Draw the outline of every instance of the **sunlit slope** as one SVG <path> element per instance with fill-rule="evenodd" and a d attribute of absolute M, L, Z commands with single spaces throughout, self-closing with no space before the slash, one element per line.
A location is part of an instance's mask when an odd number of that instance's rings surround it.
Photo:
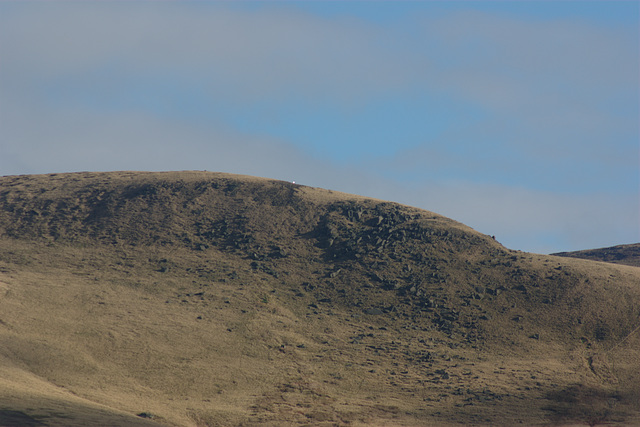
<path fill-rule="evenodd" d="M 559 256 L 570 257 L 621 264 L 640 267 L 640 243 L 636 243 L 603 248 L 560 253 L 554 254 Z"/>
<path fill-rule="evenodd" d="M 591 423 L 598 420 L 626 423 L 638 422 L 640 274 L 637 268 L 513 251 L 462 224 L 427 211 L 378 200 L 259 178 L 203 172 L 157 173 L 120 172 L 0 177 L 0 421 L 20 417 L 36 425 L 87 425 L 82 420 L 101 418 L 109 425 L 287 425 L 394 425 Z"/>

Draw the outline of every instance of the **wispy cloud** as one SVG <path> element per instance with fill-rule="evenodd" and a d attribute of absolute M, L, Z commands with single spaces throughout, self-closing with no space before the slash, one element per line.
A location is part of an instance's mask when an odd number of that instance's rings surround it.
<path fill-rule="evenodd" d="M 385 25 L 353 15 L 324 16 L 285 6 L 252 8 L 217 3 L 137 2 L 57 3 L 0 3 L 0 170 L 2 174 L 78 170 L 148 169 L 208 169 L 285 179 L 412 204 L 453 217 L 501 238 L 512 247 L 541 251 L 575 249 L 638 240 L 638 30 L 598 25 L 591 21 L 529 19 L 522 16 L 458 10 L 430 15 L 426 3 L 423 11 Z"/>
<path fill-rule="evenodd" d="M 9 66 L 14 70 L 47 77 L 53 85 L 74 78 L 80 84 L 86 79 L 99 84 L 111 73 L 113 79 L 128 81 L 151 76 L 177 79 L 186 87 L 189 83 L 210 94 L 234 95 L 241 102 L 272 97 L 283 99 L 291 98 L 330 97 L 342 100 L 372 92 L 396 89 L 398 84 L 407 86 L 406 75 L 412 73 L 405 62 L 396 60 L 393 48 L 381 49 L 383 35 L 373 27 L 352 20 L 330 21 L 298 12 L 285 10 L 253 12 L 233 10 L 220 5 L 209 7 L 204 13 L 194 4 L 161 3 L 155 4 L 108 3 L 87 5 L 58 3 L 38 6 L 34 13 L 17 13 L 3 20 L 3 38 L 18 37 L 19 43 L 3 45 L 3 55 L 20 59 Z"/>

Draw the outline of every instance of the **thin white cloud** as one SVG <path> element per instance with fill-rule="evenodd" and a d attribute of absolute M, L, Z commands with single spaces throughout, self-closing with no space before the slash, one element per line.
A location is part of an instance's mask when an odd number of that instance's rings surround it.
<path fill-rule="evenodd" d="M 357 19 L 325 18 L 281 8 L 248 11 L 219 4 L 130 2 L 0 3 L 0 158 L 0 174 L 84 170 L 143 169 L 147 170 L 206 169 L 264 176 L 403 202 L 441 213 L 496 236 L 512 248 L 538 251 L 587 248 L 637 239 L 637 196 L 628 192 L 631 185 L 615 181 L 637 170 L 637 149 L 630 146 L 637 135 L 638 42 L 622 30 L 604 29 L 585 22 L 537 21 L 472 12 L 437 17 L 421 16 L 400 25 L 379 26 Z M 463 115 L 437 137 L 416 141 L 392 158 L 378 159 L 372 153 L 355 165 L 340 165 L 313 156 L 295 141 L 230 125 L 222 115 L 198 116 L 171 105 L 173 92 L 196 94 L 238 112 L 260 102 L 275 106 L 291 102 L 303 109 L 320 103 L 340 111 L 359 108 L 373 100 L 417 97 L 472 105 L 482 118 L 467 123 Z M 157 105 L 129 102 L 145 84 L 148 104 L 167 103 L 166 112 Z M 413 185 L 391 175 L 400 173 L 413 174 Z M 625 187 L 616 197 L 606 188 Z M 562 191 L 552 188 L 553 181 L 563 182 Z M 555 249 L 548 244 L 550 234 L 555 236 Z M 365 140 L 356 142 L 365 151 L 369 146 Z M 428 131 L 430 117 L 426 117 L 421 125 Z M 319 129 L 332 123 L 316 123 Z"/>
<path fill-rule="evenodd" d="M 434 81 L 439 85 L 446 86 L 451 93 L 482 106 L 493 115 L 510 124 L 515 124 L 520 133 L 539 137 L 535 142 L 516 134 L 511 143 L 534 155 L 541 151 L 566 147 L 564 154 L 568 158 L 592 152 L 597 158 L 607 149 L 605 139 L 633 137 L 637 135 L 637 115 L 620 113 L 621 104 L 637 111 L 639 59 L 637 34 L 631 34 L 626 30 L 605 29 L 585 22 L 551 21 L 529 21 L 492 15 L 475 11 L 455 14 L 437 21 L 428 21 L 424 24 L 426 36 L 440 40 L 443 45 L 442 50 L 451 51 L 451 62 L 444 61 L 443 73 Z M 584 145 L 590 145 L 591 149 L 584 150 Z"/>
<path fill-rule="evenodd" d="M 614 30 L 587 22 L 562 20 L 548 21 L 501 16 L 477 11 L 455 13 L 437 21 L 425 20 L 424 29 L 426 37 L 434 37 L 443 44 L 442 48 L 452 52 L 452 62 L 470 67 L 484 78 L 497 78 L 512 82 L 522 78 L 529 84 L 551 85 L 561 83 L 555 90 L 570 90 L 576 86 L 591 85 L 597 82 L 606 86 L 592 87 L 594 91 L 606 92 L 613 88 L 622 89 L 637 83 L 637 54 L 633 54 L 638 44 L 634 34 L 627 29 Z"/>
<path fill-rule="evenodd" d="M 18 13 L 2 20 L 0 39 L 17 41 L 1 46 L 3 57 L 12 59 L 8 65 L 9 72 L 47 79 L 53 84 L 69 79 L 82 79 L 104 70 L 131 75 L 164 74 L 193 81 L 203 89 L 216 94 L 232 95 L 244 101 L 268 96 L 289 97 L 329 96 L 344 101 L 372 92 L 393 90 L 400 86 L 407 86 L 407 75 L 414 73 L 405 62 L 397 59 L 392 48 L 385 49 L 380 45 L 384 34 L 355 20 L 332 21 L 306 14 L 280 9 L 276 12 L 242 12 L 221 7 L 213 7 L 204 14 L 196 7 L 175 3 L 143 4 L 121 3 L 55 3 L 32 5 L 28 13 Z"/>

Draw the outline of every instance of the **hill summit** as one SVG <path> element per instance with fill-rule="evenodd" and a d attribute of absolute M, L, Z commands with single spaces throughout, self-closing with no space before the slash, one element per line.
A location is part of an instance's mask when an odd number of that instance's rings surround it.
<path fill-rule="evenodd" d="M 640 337 L 640 268 L 514 251 L 460 223 L 428 211 L 399 204 L 268 179 L 209 172 L 111 172 L 0 177 L 0 378 L 0 425 L 183 425 L 188 426 L 251 425 L 458 425 L 630 424 L 640 422 Z"/>

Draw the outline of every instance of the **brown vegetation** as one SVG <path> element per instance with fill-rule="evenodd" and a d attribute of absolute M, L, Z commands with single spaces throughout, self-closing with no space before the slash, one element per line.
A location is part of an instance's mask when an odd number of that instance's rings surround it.
<path fill-rule="evenodd" d="M 398 204 L 260 178 L 204 172 L 156 173 L 119 172 L 0 177 L 0 426 L 161 425 L 207 426 L 260 425 L 588 425 L 640 424 L 640 333 L 640 268 L 508 250 L 491 238 L 434 213 Z"/>
<path fill-rule="evenodd" d="M 552 255 L 568 257 L 572 257 L 613 263 L 640 267 L 640 243 L 636 243 L 596 249 L 557 253 Z"/>

